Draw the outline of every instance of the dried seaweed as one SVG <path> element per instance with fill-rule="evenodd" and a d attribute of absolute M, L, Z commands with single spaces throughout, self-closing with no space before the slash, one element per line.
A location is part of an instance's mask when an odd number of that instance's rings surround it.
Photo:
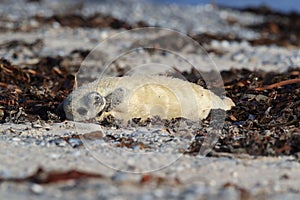
<path fill-rule="evenodd" d="M 111 16 L 105 15 L 98 13 L 97 13 L 91 16 L 84 16 L 76 14 L 70 14 L 54 15 L 50 17 L 44 18 L 46 17 L 36 16 L 34 17 L 39 23 L 44 24 L 50 24 L 57 23 L 61 25 L 61 26 L 65 26 L 73 28 L 83 27 L 96 28 L 103 28 L 122 29 L 120 28 L 129 29 L 148 26 L 145 22 L 138 22 L 134 24 L 130 24 L 124 21 L 118 19 Z"/>
<path fill-rule="evenodd" d="M 33 121 L 39 118 L 49 120 L 49 116 L 54 113 L 55 109 L 72 89 L 74 82 L 74 77 L 67 69 L 60 66 L 60 62 L 64 59 L 60 57 L 55 58 L 48 57 L 44 58 L 41 58 L 37 64 L 24 67 L 20 67 L 12 64 L 6 60 L 0 58 L 0 87 L 2 88 L 0 91 L 0 107 L 3 112 L 3 114 L 0 120 L 2 123 L 7 121 L 20 122 L 28 120 Z M 22 116 L 20 112 L 21 109 L 26 115 Z"/>
<path fill-rule="evenodd" d="M 234 152 L 244 152 L 254 155 L 278 155 L 285 154 L 290 155 L 299 152 L 300 114 L 300 88 L 298 82 L 291 82 L 287 84 L 276 85 L 279 87 L 266 88 L 266 90 L 254 90 L 258 87 L 263 89 L 267 85 L 299 78 L 299 69 L 292 69 L 285 73 L 281 73 L 253 72 L 245 70 L 235 70 L 230 73 L 236 74 L 239 79 L 225 81 L 225 85 L 227 89 L 228 96 L 232 98 L 236 102 L 236 106 L 231 110 L 227 112 L 227 117 L 223 135 L 221 137 L 218 144 L 215 148 L 217 151 Z"/>
<path fill-rule="evenodd" d="M 36 172 L 26 177 L 18 178 L 4 178 L 0 177 L 0 182 L 6 181 L 13 182 L 19 182 L 17 183 L 26 182 L 30 182 L 38 184 L 48 184 L 66 181 L 73 180 L 78 180 L 90 178 L 103 178 L 104 176 L 100 174 L 96 174 L 87 172 L 83 172 L 75 170 L 63 171 L 62 172 L 56 171 L 48 171 L 50 172 L 45 171 L 41 168 L 38 168 Z"/>

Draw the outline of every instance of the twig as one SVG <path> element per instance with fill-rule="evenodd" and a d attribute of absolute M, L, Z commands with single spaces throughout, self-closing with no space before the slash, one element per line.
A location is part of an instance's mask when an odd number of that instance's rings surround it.
<path fill-rule="evenodd" d="M 285 85 L 297 83 L 300 83 L 300 78 L 295 78 L 297 79 L 292 79 L 283 81 L 269 85 L 263 87 L 257 88 L 255 88 L 256 91 L 269 90 L 277 87 L 281 87 Z"/>

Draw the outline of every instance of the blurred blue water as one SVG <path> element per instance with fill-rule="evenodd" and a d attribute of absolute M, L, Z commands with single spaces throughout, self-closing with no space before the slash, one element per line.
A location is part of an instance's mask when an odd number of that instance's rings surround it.
<path fill-rule="evenodd" d="M 153 0 L 154 2 L 159 3 L 172 3 L 184 5 L 190 5 L 205 4 L 209 3 L 214 2 L 217 4 L 233 7 L 241 8 L 249 6 L 258 6 L 265 5 L 275 10 L 285 12 L 289 12 L 294 11 L 300 13 L 300 0 Z"/>

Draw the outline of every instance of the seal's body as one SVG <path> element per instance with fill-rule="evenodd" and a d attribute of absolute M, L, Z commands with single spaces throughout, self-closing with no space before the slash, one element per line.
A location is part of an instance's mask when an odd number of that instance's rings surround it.
<path fill-rule="evenodd" d="M 232 100 L 226 97 L 222 99 L 210 91 L 198 85 L 180 79 L 162 76 L 127 76 L 123 77 L 113 77 L 103 78 L 79 88 L 71 93 L 63 103 L 63 108 L 67 119 L 81 121 L 93 118 L 98 116 L 99 121 L 109 114 L 118 119 L 128 120 L 134 118 L 146 119 L 149 117 L 158 116 L 163 119 L 170 119 L 180 117 L 194 120 L 205 119 L 208 115 L 211 109 L 218 109 L 229 110 L 234 104 Z"/>

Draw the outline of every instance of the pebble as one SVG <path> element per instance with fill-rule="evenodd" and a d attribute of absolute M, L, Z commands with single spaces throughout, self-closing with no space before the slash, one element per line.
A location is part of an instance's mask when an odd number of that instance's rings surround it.
<path fill-rule="evenodd" d="M 232 55 L 232 59 L 235 61 L 239 61 L 239 62 L 243 61 L 246 57 L 245 57 L 244 53 L 240 52 L 238 52 Z"/>
<path fill-rule="evenodd" d="M 31 191 L 35 194 L 39 195 L 43 193 L 44 191 L 44 190 L 43 186 L 42 186 L 38 184 L 32 184 L 30 188 Z"/>
<path fill-rule="evenodd" d="M 11 141 L 19 142 L 17 141 L 21 141 L 21 138 L 17 137 L 15 137 L 11 139 L 13 140 Z"/>
<path fill-rule="evenodd" d="M 83 143 L 81 139 L 77 138 L 71 138 L 67 140 L 68 144 L 72 146 L 71 147 L 75 148 L 83 145 Z"/>
<path fill-rule="evenodd" d="M 50 159 L 51 158 L 55 160 L 59 158 L 61 156 L 59 154 L 51 153 L 50 155 Z"/>
<path fill-rule="evenodd" d="M 127 165 L 131 167 L 131 166 L 135 166 L 136 161 L 134 159 L 130 158 L 129 158 L 126 163 Z"/>
<path fill-rule="evenodd" d="M 128 175 L 127 177 L 128 174 L 123 172 L 117 171 L 111 178 L 112 181 L 123 182 L 123 181 L 127 181 L 128 179 Z"/>
<path fill-rule="evenodd" d="M 51 126 L 49 124 L 45 124 L 43 127 L 44 129 L 48 131 L 51 130 Z"/>
<path fill-rule="evenodd" d="M 60 138 L 56 138 L 56 139 L 51 140 L 48 142 L 56 145 L 60 147 L 65 147 L 67 144 L 68 143 L 64 140 Z"/>
<path fill-rule="evenodd" d="M 33 128 L 42 128 L 44 127 L 40 124 L 33 124 Z"/>
<path fill-rule="evenodd" d="M 222 47 L 226 49 L 228 49 L 230 47 L 230 43 L 226 40 L 223 40 L 221 43 L 221 47 Z"/>

